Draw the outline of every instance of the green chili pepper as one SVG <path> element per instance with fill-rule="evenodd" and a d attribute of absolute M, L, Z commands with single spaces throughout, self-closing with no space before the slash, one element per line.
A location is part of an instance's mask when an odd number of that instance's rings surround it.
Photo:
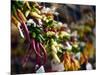
<path fill-rule="evenodd" d="M 34 32 L 32 32 L 32 37 L 35 38 L 36 37 L 36 33 Z"/>

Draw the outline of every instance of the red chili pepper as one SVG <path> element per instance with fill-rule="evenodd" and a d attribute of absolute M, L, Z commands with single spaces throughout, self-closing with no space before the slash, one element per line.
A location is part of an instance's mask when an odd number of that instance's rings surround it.
<path fill-rule="evenodd" d="M 33 38 L 32 43 L 32 47 L 34 51 L 36 54 L 37 55 L 40 57 L 42 57 L 36 49 L 36 45 L 35 47 L 36 42 Z"/>
<path fill-rule="evenodd" d="M 22 25 L 26 38 L 28 41 L 29 42 L 30 42 L 30 38 L 28 29 L 25 23 L 22 23 Z"/>
<path fill-rule="evenodd" d="M 17 12 L 17 14 L 18 16 L 21 21 L 22 28 L 23 28 L 26 39 L 26 41 L 27 39 L 29 43 L 30 39 L 29 32 L 27 26 L 23 20 L 21 14 Z"/>
<path fill-rule="evenodd" d="M 36 49 L 39 54 L 40 54 L 40 47 L 38 42 L 36 42 Z M 40 63 L 40 58 L 37 54 L 36 56 L 37 60 L 36 58 L 36 62 L 38 65 L 42 65 Z"/>
<path fill-rule="evenodd" d="M 40 48 L 42 48 L 44 55 L 44 60 L 43 64 L 45 64 L 47 60 L 47 54 L 46 50 L 42 44 L 43 43 L 38 43 L 40 44 Z"/>

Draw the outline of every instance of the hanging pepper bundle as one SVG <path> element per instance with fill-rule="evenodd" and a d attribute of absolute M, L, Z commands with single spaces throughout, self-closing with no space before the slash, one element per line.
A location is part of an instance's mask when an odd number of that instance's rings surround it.
<path fill-rule="evenodd" d="M 27 55 L 26 54 L 22 61 L 24 67 L 27 62 L 30 55 L 32 55 L 33 52 L 35 52 L 36 56 L 37 59 L 35 60 L 37 60 L 36 63 L 36 64 L 41 65 L 46 63 L 47 58 L 47 54 L 45 49 L 42 43 L 43 39 L 44 39 L 42 35 L 41 34 L 42 31 L 40 27 L 37 27 L 40 25 L 35 26 L 33 22 L 33 24 L 29 26 L 26 24 L 27 20 L 22 11 L 20 11 L 22 10 L 17 8 L 14 10 L 16 10 L 15 14 L 17 14 L 18 21 L 12 14 L 12 20 L 18 28 L 18 23 L 20 23 L 20 28 L 22 31 L 24 35 L 25 39 L 27 42 L 28 44 L 29 42 L 29 51 L 26 52 L 28 52 Z M 41 59 L 43 59 L 44 60 L 42 64 L 40 60 Z"/>

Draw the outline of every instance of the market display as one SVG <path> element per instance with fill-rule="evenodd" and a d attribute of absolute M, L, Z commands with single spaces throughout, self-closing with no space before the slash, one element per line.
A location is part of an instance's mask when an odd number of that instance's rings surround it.
<path fill-rule="evenodd" d="M 77 17 L 73 19 L 75 19 L 76 20 L 71 19 L 74 17 L 69 17 L 69 14 L 62 14 L 67 10 L 68 12 L 68 8 L 72 8 L 74 9 L 73 5 L 66 8 L 66 10 L 61 12 L 60 9 L 61 8 L 64 6 L 68 6 L 66 5 L 60 4 L 47 3 L 31 1 L 11 1 L 11 72 L 19 74 L 20 73 L 37 73 L 54 72 L 69 71 L 86 70 L 90 70 L 95 69 L 96 65 L 95 56 L 96 55 L 95 38 L 96 34 L 95 33 L 95 10 L 92 9 L 93 6 L 88 6 L 88 8 L 83 12 L 82 10 L 81 13 L 83 14 L 80 20 L 77 20 Z M 83 7 L 84 7 L 83 10 L 86 7 L 84 6 L 79 5 L 81 9 Z M 72 15 L 76 12 L 71 12 L 73 13 Z M 61 5 L 63 6 L 61 7 L 60 5 Z M 87 10 L 90 9 L 90 11 Z"/>

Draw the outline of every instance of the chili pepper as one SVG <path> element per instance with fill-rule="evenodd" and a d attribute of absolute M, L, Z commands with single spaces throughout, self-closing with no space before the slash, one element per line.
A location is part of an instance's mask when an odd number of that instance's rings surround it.
<path fill-rule="evenodd" d="M 12 14 L 11 19 L 13 24 L 17 27 L 19 22 Z"/>
<path fill-rule="evenodd" d="M 36 42 L 36 49 L 39 54 L 40 52 L 40 47 L 38 42 Z M 37 64 L 40 65 L 40 58 L 37 54 L 36 57 L 37 58 L 36 61 Z"/>
<path fill-rule="evenodd" d="M 37 59 L 37 64 L 40 65 L 40 58 L 44 57 L 43 58 L 43 61 L 44 59 L 43 64 L 45 64 L 47 60 L 47 54 L 45 49 L 41 43 L 40 42 L 36 42 L 36 40 L 33 40 L 33 43 L 32 43 L 34 51 L 35 51 Z M 40 55 L 40 48 L 42 50 L 44 55 L 42 55 L 44 56 Z"/>
<path fill-rule="evenodd" d="M 42 44 L 43 43 L 38 43 L 40 44 L 40 48 L 42 48 L 44 55 L 44 60 L 43 64 L 45 64 L 47 60 L 47 54 L 46 50 Z"/>
<path fill-rule="evenodd" d="M 15 18 L 19 21 L 16 11 L 16 6 L 14 5 L 12 5 L 12 13 L 14 17 L 15 15 Z"/>
<path fill-rule="evenodd" d="M 22 23 L 22 25 L 25 35 L 27 40 L 30 41 L 30 38 L 28 29 L 25 23 Z"/>
<path fill-rule="evenodd" d="M 30 15 L 36 18 L 42 19 L 42 16 L 41 16 L 35 12 L 30 12 Z"/>
<path fill-rule="evenodd" d="M 35 46 L 36 42 L 34 38 L 32 41 L 32 48 L 36 54 L 40 57 L 42 57 L 38 52 L 36 49 L 36 44 Z"/>
<path fill-rule="evenodd" d="M 60 63 L 61 62 L 57 54 L 57 52 L 56 54 L 53 50 L 52 53 L 52 55 L 57 62 Z"/>
<path fill-rule="evenodd" d="M 25 21 L 23 21 L 22 14 L 18 12 L 17 13 L 17 14 L 20 20 L 21 20 L 21 24 L 23 31 L 24 29 L 24 35 L 25 33 L 26 41 L 27 39 L 29 43 L 30 39 L 30 38 L 28 29 L 25 23 Z"/>
<path fill-rule="evenodd" d="M 31 8 L 28 2 L 26 1 L 25 0 L 26 6 L 29 7 L 27 8 L 31 10 Z"/>
<path fill-rule="evenodd" d="M 17 9 L 17 12 L 19 13 L 21 17 L 18 16 L 20 20 L 26 22 L 28 20 L 26 18 L 20 9 Z M 17 15 L 18 15 L 19 14 L 17 14 Z"/>

